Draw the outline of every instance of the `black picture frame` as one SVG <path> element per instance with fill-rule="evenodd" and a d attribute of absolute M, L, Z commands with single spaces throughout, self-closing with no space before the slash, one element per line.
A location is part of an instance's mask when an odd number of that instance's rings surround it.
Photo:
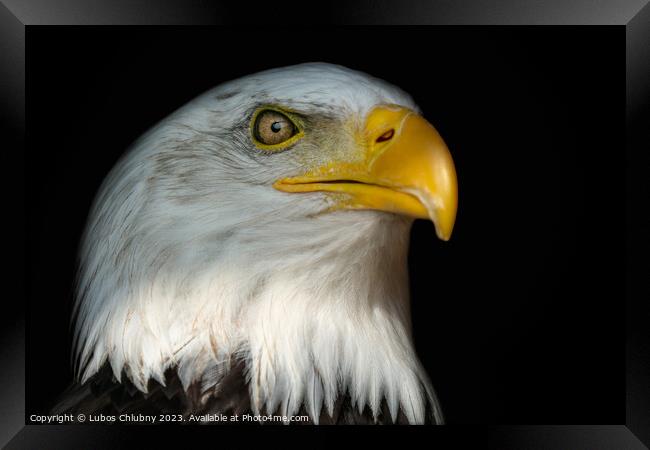
<path fill-rule="evenodd" d="M 626 28 L 626 54 L 626 234 L 625 238 L 626 252 L 626 285 L 621 287 L 626 299 L 626 423 L 606 425 L 555 425 L 450 427 L 444 430 L 408 429 L 403 432 L 419 434 L 418 439 L 483 445 L 493 448 L 641 449 L 650 444 L 650 342 L 647 330 L 649 288 L 646 279 L 650 265 L 645 256 L 649 248 L 647 202 L 650 193 L 647 182 L 650 106 L 650 9 L 645 0 L 610 2 L 599 1 L 545 2 L 499 0 L 488 4 L 477 2 L 409 2 L 397 4 L 363 1 L 347 2 L 339 7 L 325 7 L 313 15 L 312 21 L 325 24 L 510 25 L 603 25 Z M 23 272 L 25 267 L 24 245 L 30 237 L 25 232 L 24 182 L 25 110 L 25 75 L 26 27 L 60 25 L 211 25 L 263 23 L 271 18 L 286 21 L 298 18 L 296 8 L 283 16 L 280 10 L 247 12 L 244 8 L 220 3 L 168 1 L 153 4 L 143 1 L 125 2 L 79 1 L 59 5 L 36 1 L 3 1 L 0 7 L 0 63 L 3 106 L 3 166 L 11 169 L 3 179 L 7 210 L 12 211 L 8 241 L 12 264 L 10 271 L 7 298 L 22 299 L 28 289 Z M 1 399 L 0 443 L 10 448 L 112 448 L 134 442 L 136 433 L 147 439 L 161 438 L 177 430 L 159 432 L 137 426 L 125 427 L 49 425 L 25 425 L 25 368 L 24 345 L 25 339 L 24 302 L 15 301 L 6 306 L 2 319 L 0 394 Z M 315 439 L 314 432 L 302 430 L 292 433 L 302 439 Z M 315 432 L 327 439 L 335 434 L 328 430 Z M 363 438 L 377 437 L 365 429 L 359 434 Z M 201 429 L 197 434 L 209 439 L 209 430 Z M 268 433 L 278 436 L 287 432 L 274 430 Z M 226 433 L 235 437 L 239 432 L 230 430 Z"/>

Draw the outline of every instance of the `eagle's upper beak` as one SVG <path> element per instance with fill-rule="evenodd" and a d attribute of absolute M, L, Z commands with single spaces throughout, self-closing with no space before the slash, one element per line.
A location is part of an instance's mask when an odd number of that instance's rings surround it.
<path fill-rule="evenodd" d="M 300 176 L 279 180 L 273 185 L 276 189 L 287 192 L 304 192 L 323 191 L 340 193 L 333 209 L 372 209 L 402 214 L 416 218 L 427 218 L 433 221 L 439 238 L 446 241 L 450 238 L 455 221 L 457 206 L 457 182 L 454 164 L 446 145 L 434 127 L 421 116 L 410 110 L 396 106 L 381 106 L 373 109 L 366 119 L 365 126 L 357 140 L 358 153 L 352 161 L 331 161 Z"/>

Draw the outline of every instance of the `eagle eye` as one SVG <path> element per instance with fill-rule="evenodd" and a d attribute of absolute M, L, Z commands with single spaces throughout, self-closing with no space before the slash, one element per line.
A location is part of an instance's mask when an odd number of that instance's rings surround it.
<path fill-rule="evenodd" d="M 291 119 L 286 115 L 278 111 L 268 109 L 261 111 L 255 115 L 254 121 L 252 129 L 255 140 L 264 147 L 265 146 L 273 147 L 284 143 L 290 140 L 293 142 L 292 138 L 299 134 L 299 129 Z"/>

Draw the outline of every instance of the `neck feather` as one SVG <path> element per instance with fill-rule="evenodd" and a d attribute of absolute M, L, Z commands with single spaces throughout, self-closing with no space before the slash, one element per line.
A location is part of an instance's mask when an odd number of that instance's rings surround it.
<path fill-rule="evenodd" d="M 172 276 L 169 271 L 161 270 L 155 276 L 140 280 L 140 286 L 122 292 L 124 298 L 109 311 L 95 311 L 102 327 L 89 328 L 83 336 L 87 355 L 84 378 L 89 378 L 108 359 L 118 380 L 123 371 L 139 389 L 146 392 L 148 381 L 153 378 L 164 384 L 164 371 L 174 367 L 186 388 L 194 383 L 200 383 L 206 399 L 218 388 L 221 380 L 236 360 L 245 362 L 252 408 L 258 413 L 279 411 L 284 415 L 294 415 L 303 407 L 316 423 L 323 410 L 331 415 L 336 399 L 347 394 L 359 412 L 367 407 L 376 415 L 385 401 L 394 421 L 401 410 L 410 423 L 424 423 L 427 401 L 433 406 L 434 422 L 442 421 L 432 388 L 415 354 L 411 339 L 407 261 L 410 221 L 386 214 L 356 213 L 358 218 L 353 222 L 335 214 L 307 233 L 321 237 L 318 242 L 309 246 L 292 245 L 289 236 L 260 245 L 248 254 L 234 251 L 256 236 L 230 235 L 232 253 L 225 244 L 218 262 L 185 276 Z M 278 258 L 261 258 L 275 253 Z"/>

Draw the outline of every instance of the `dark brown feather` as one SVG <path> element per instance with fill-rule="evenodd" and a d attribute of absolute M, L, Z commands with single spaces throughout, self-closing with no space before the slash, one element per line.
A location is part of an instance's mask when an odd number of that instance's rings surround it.
<path fill-rule="evenodd" d="M 189 386 L 187 392 L 183 390 L 181 383 L 175 371 L 171 369 L 166 372 L 166 385 L 164 386 L 153 380 L 149 382 L 147 394 L 142 393 L 124 376 L 121 383 L 117 381 L 108 365 L 103 368 L 83 385 L 75 383 L 62 394 L 61 399 L 51 412 L 55 414 L 71 413 L 76 414 L 117 416 L 121 414 L 143 414 L 148 415 L 171 414 L 182 414 L 186 419 L 183 423 L 197 423 L 186 420 L 191 415 L 220 414 L 228 416 L 249 414 L 253 415 L 243 362 L 238 361 L 210 393 L 202 392 L 198 383 Z M 323 410 L 319 419 L 319 424 L 332 425 L 355 424 L 359 425 L 382 424 L 394 424 L 387 405 L 383 400 L 378 416 L 375 419 L 367 405 L 361 413 L 352 404 L 350 396 L 346 394 L 338 397 L 331 416 Z M 400 409 L 395 424 L 409 424 L 406 417 Z M 432 423 L 431 405 L 427 405 L 427 413 L 428 423 Z M 303 405 L 297 415 L 308 416 Z M 298 424 L 314 424 L 311 420 L 291 423 Z M 279 410 L 272 414 L 279 415 Z M 224 423 L 216 421 L 207 423 Z"/>

